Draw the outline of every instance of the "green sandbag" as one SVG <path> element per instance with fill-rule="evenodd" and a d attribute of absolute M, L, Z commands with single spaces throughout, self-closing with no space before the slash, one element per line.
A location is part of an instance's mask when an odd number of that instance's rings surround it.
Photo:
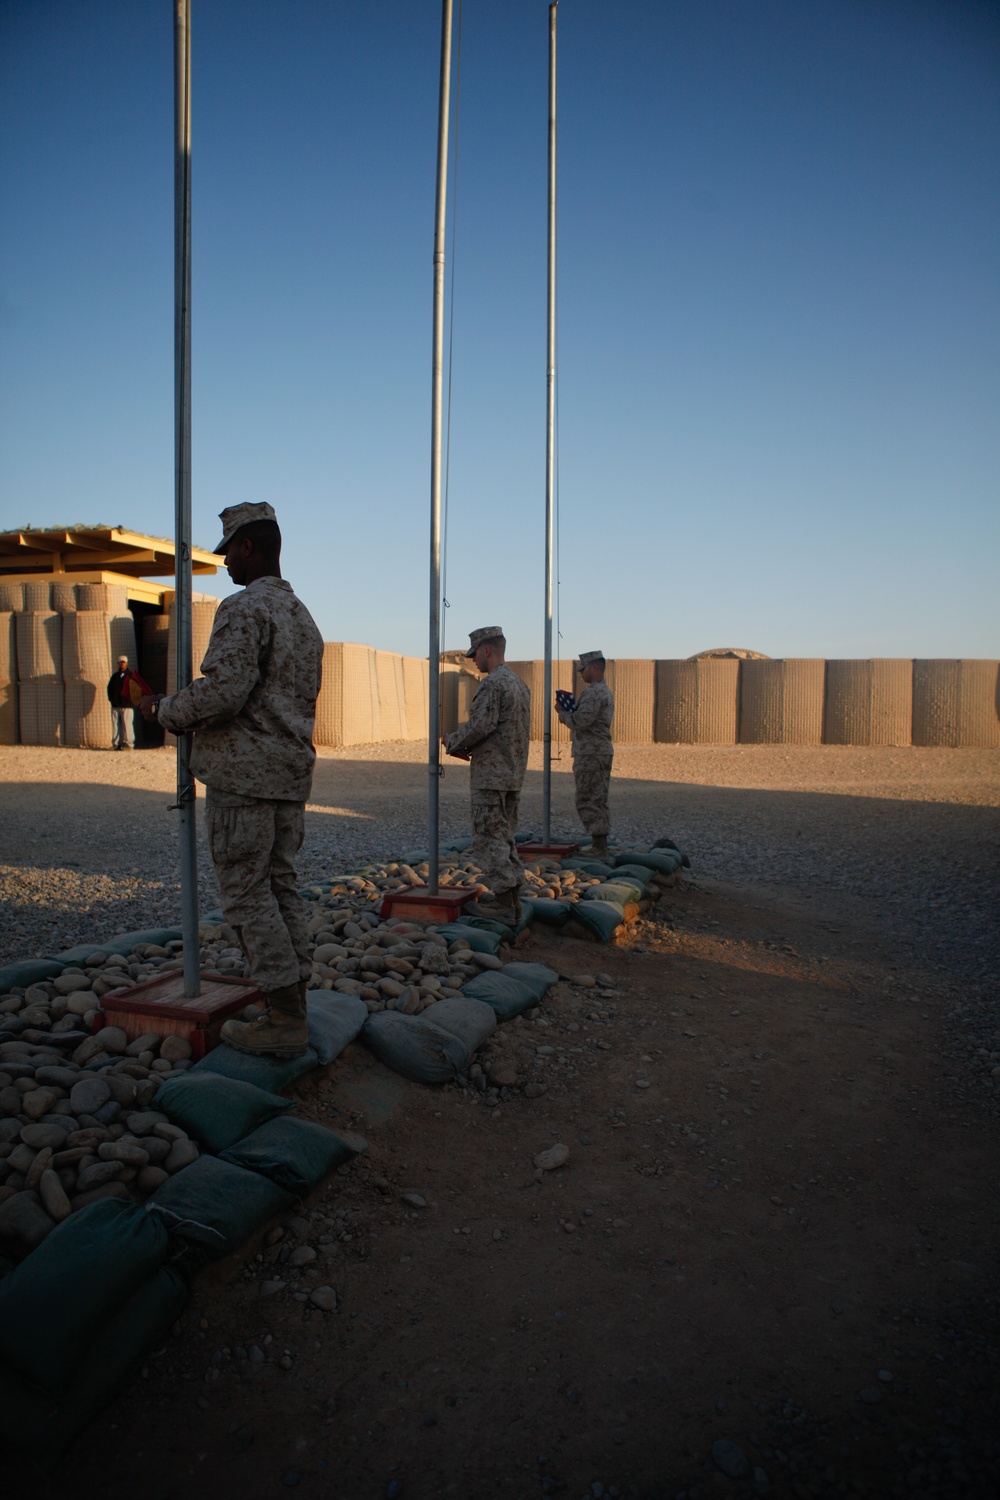
<path fill-rule="evenodd" d="M 548 991 L 559 979 L 558 973 L 542 963 L 534 962 L 512 962 L 505 965 L 501 972 L 528 986 L 540 1002 Z"/>
<path fill-rule="evenodd" d="M 463 919 L 463 925 L 479 931 L 492 933 L 499 938 L 501 942 L 513 943 L 516 937 L 514 926 L 487 918 L 470 916 Z"/>
<path fill-rule="evenodd" d="M 495 955 L 502 941 L 498 933 L 490 932 L 469 926 L 462 922 L 457 921 L 439 925 L 436 930 L 439 935 L 446 937 L 449 943 L 463 938 L 473 951 L 489 953 Z"/>
<path fill-rule="evenodd" d="M 687 853 L 682 850 L 674 841 L 668 838 L 661 838 L 654 843 L 651 847 L 655 850 L 663 849 L 676 851 L 680 855 L 681 863 L 684 868 L 691 868 L 691 862 Z"/>
<path fill-rule="evenodd" d="M 77 1367 L 70 1387 L 60 1400 L 32 1390 L 12 1372 L 0 1367 L 0 1433 L 5 1449 L 16 1448 L 47 1471 L 51 1469 L 74 1440 L 106 1406 L 134 1368 L 160 1342 L 181 1313 L 187 1298 L 187 1285 L 182 1275 L 173 1267 L 163 1266 L 138 1288 L 98 1332 Z"/>
<path fill-rule="evenodd" d="M 359 1139 L 352 1143 L 324 1127 L 312 1122 L 285 1117 L 273 1119 L 262 1125 L 222 1153 L 219 1160 L 259 1173 L 296 1197 L 305 1198 L 335 1168 L 367 1148 L 367 1144 Z"/>
<path fill-rule="evenodd" d="M 0 994 L 5 994 L 15 988 L 26 989 L 31 985 L 53 978 L 62 972 L 64 965 L 59 959 L 45 959 L 16 961 L 0 967 Z"/>
<path fill-rule="evenodd" d="M 614 871 L 611 864 L 594 859 L 571 857 L 560 862 L 563 869 L 574 870 L 603 879 L 610 877 Z"/>
<path fill-rule="evenodd" d="M 420 1018 L 457 1038 L 468 1048 L 470 1058 L 496 1029 L 497 1019 L 493 1011 L 487 1004 L 468 1000 L 464 995 L 435 1001 L 420 1014 Z"/>
<path fill-rule="evenodd" d="M 369 1013 L 366 1004 L 356 996 L 330 991 L 318 990 L 307 993 L 307 1022 L 310 1045 L 322 1066 L 331 1063 L 359 1033 L 366 1021 Z"/>
<path fill-rule="evenodd" d="M 0 1285 L 0 1366 L 54 1397 L 63 1395 L 94 1338 L 127 1298 L 159 1269 L 167 1257 L 167 1231 L 137 1204 L 103 1198 L 65 1219 Z"/>
<path fill-rule="evenodd" d="M 614 881 L 619 881 L 625 877 L 641 886 L 644 895 L 648 895 L 648 887 L 654 873 L 648 868 L 630 863 L 616 866 L 610 878 Z"/>
<path fill-rule="evenodd" d="M 618 861 L 622 864 L 635 864 L 666 875 L 673 874 L 681 865 L 681 857 L 676 851 L 664 850 L 655 852 L 645 853 L 630 850 L 619 856 Z"/>
<path fill-rule="evenodd" d="M 241 1140 L 260 1125 L 294 1107 L 293 1102 L 247 1083 L 192 1069 L 168 1079 L 155 1094 L 155 1107 L 214 1153 L 221 1152 Z"/>
<path fill-rule="evenodd" d="M 272 1216 L 290 1206 L 294 1200 L 292 1195 L 263 1175 L 212 1156 L 203 1156 L 162 1184 L 146 1203 L 152 1214 L 162 1219 L 180 1253 L 181 1263 L 187 1268 L 224 1256 L 235 1250 Z"/>
<path fill-rule="evenodd" d="M 641 887 L 630 881 L 613 879 L 589 888 L 584 894 L 583 901 L 593 900 L 606 901 L 623 906 L 629 902 L 637 902 L 644 899 Z"/>
<path fill-rule="evenodd" d="M 498 1020 L 502 1022 L 509 1020 L 538 1003 L 539 998 L 532 987 L 517 978 L 504 972 L 490 970 L 480 973 L 462 987 L 462 994 L 469 999 L 484 1002 L 492 1008 Z"/>
<path fill-rule="evenodd" d="M 459 1074 L 465 1073 L 471 1061 L 472 1050 L 462 1038 L 426 1019 L 424 1014 L 408 1016 L 392 1010 L 372 1014 L 361 1034 L 361 1040 L 366 1043 L 381 1062 L 401 1075 L 414 1081 L 431 1084 L 450 1082 Z"/>
<path fill-rule="evenodd" d="M 522 904 L 532 908 L 534 920 L 545 925 L 560 928 L 565 925 L 573 910 L 572 904 L 551 898 L 542 897 L 526 898 L 522 898 Z"/>
<path fill-rule="evenodd" d="M 608 901 L 584 901 L 577 902 L 573 909 L 573 917 L 603 942 L 611 942 L 617 929 L 624 921 L 624 911 L 622 907 Z"/>
<path fill-rule="evenodd" d="M 261 1089 L 275 1093 L 287 1087 L 298 1078 L 318 1066 L 318 1056 L 311 1046 L 300 1058 L 280 1059 L 243 1053 L 223 1043 L 215 1047 L 190 1069 L 189 1073 L 208 1074 L 247 1083 Z"/>

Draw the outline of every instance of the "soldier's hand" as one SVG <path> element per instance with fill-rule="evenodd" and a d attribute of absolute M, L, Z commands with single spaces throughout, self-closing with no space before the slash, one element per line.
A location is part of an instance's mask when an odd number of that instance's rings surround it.
<path fill-rule="evenodd" d="M 148 722 L 156 722 L 158 706 L 164 695 L 144 695 L 141 699 L 138 705 L 143 718 Z"/>

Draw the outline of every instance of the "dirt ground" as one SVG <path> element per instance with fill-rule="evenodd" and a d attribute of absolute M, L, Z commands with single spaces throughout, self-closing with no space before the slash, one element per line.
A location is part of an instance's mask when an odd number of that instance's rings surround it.
<path fill-rule="evenodd" d="M 923 950 L 855 887 L 698 874 L 667 893 L 620 949 L 533 934 L 517 957 L 545 960 L 565 975 L 536 1018 L 498 1028 L 480 1062 L 513 1062 L 522 1086 L 492 1108 L 476 1086 L 429 1089 L 398 1079 L 357 1046 L 298 1090 L 304 1115 L 365 1135 L 370 1149 L 331 1180 L 272 1244 L 267 1237 L 202 1275 L 175 1334 L 57 1468 L 47 1491 L 55 1500 L 303 1495 L 341 1500 L 619 1495 L 651 1500 L 724 1496 L 994 1497 L 1000 1490 L 997 1287 L 997 1097 L 988 1034 L 997 1022 L 989 979 L 973 983 L 947 946 Z M 966 836 L 998 844 L 996 807 L 960 808 L 923 787 L 907 799 L 915 836 L 951 857 Z M 673 787 L 680 818 L 693 816 L 685 794 L 723 821 L 753 791 Z M 288 1245 L 315 1245 L 317 1267 L 289 1273 L 286 1293 L 267 1297 L 260 1288 Z M 326 1283 L 337 1287 L 338 1311 L 304 1310 L 287 1292 Z M 860 811 L 851 792 L 826 811 L 849 846 Z M 720 1439 L 737 1446 L 750 1472 L 729 1478 L 712 1454 Z M 538 1174 L 532 1158 L 557 1141 L 570 1148 L 564 1168 Z M 568 977 L 600 974 L 613 981 L 585 987 Z"/>

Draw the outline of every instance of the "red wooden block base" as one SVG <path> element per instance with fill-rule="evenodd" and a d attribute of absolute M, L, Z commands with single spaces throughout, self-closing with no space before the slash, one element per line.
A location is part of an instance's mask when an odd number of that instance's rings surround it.
<path fill-rule="evenodd" d="M 135 986 L 108 993 L 102 998 L 95 1029 L 108 1025 L 120 1026 L 132 1041 L 147 1033 L 181 1036 L 191 1043 L 193 1061 L 197 1061 L 218 1044 L 222 1024 L 226 1020 L 240 1015 L 245 1006 L 251 1003 L 264 1004 L 264 998 L 257 986 L 245 979 L 214 973 L 201 973 L 201 993 L 195 997 L 185 997 L 183 972 L 172 971 L 167 974 L 153 977 Z"/>
<path fill-rule="evenodd" d="M 478 886 L 456 887 L 447 887 L 432 895 L 428 886 L 415 886 L 406 890 L 389 892 L 385 897 L 380 908 L 380 918 L 395 916 L 406 919 L 428 922 L 445 922 L 455 920 L 459 917 L 464 906 L 477 898 L 483 888 Z"/>

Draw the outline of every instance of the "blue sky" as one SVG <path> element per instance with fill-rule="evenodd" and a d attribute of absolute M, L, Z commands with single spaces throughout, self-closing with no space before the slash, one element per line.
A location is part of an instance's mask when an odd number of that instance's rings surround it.
<path fill-rule="evenodd" d="M 722 644 L 778 655 L 997 656 L 998 288 L 1000 11 L 976 0 L 703 0 L 561 1 L 559 12 L 559 472 L 562 653 L 673 657 Z M 440 8 L 438 1 L 193 0 L 193 482 L 196 542 L 213 545 L 220 508 L 243 499 L 272 501 L 284 526 L 286 571 L 327 637 L 426 654 L 430 444 L 431 271 Z M 4 0 L 0 10 L 0 335 L 0 526 L 107 521 L 167 535 L 173 528 L 172 6 L 169 0 Z M 450 188 L 457 221 L 446 645 L 481 623 L 503 623 L 514 657 L 542 655 L 544 505 L 547 6 L 544 0 L 464 3 L 458 169 Z"/>

